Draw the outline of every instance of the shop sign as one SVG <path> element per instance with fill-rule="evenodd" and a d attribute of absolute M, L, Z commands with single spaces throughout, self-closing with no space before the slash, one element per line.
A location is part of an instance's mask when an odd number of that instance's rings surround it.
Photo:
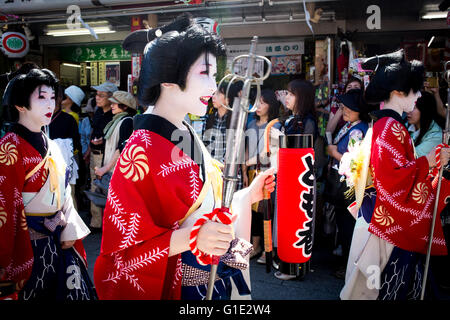
<path fill-rule="evenodd" d="M 1 37 L 1 49 L 5 55 L 11 58 L 19 58 L 24 57 L 28 53 L 29 49 L 29 42 L 25 35 L 21 33 L 15 32 L 5 32 Z"/>
<path fill-rule="evenodd" d="M 264 53 L 259 53 L 265 56 L 280 55 L 289 55 L 304 54 L 304 43 L 302 42 L 290 42 L 286 43 L 266 44 L 261 44 L 261 45 L 264 49 Z"/>
<path fill-rule="evenodd" d="M 64 47 L 60 49 L 61 55 L 61 59 L 67 61 L 75 62 L 96 61 L 114 61 L 131 60 L 131 54 L 127 51 L 122 48 L 120 44 L 114 45 L 102 45 L 80 46 L 76 46 Z"/>
<path fill-rule="evenodd" d="M 304 41 L 298 41 L 296 42 L 287 42 L 265 43 L 261 43 L 257 44 L 256 53 L 257 55 L 268 56 L 291 55 L 304 54 Z M 233 57 L 244 54 L 248 54 L 250 49 L 250 44 L 246 44 L 242 45 L 227 45 L 227 56 Z"/>

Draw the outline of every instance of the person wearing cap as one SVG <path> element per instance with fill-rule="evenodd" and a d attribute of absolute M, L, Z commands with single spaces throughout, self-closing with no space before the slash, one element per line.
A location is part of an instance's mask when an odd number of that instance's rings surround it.
<path fill-rule="evenodd" d="M 92 86 L 93 89 L 97 90 L 96 97 L 96 103 L 98 107 L 94 114 L 93 123 L 93 130 L 91 136 L 89 151 L 84 157 L 90 156 L 90 168 L 91 182 L 96 180 L 95 169 L 97 167 L 102 167 L 103 163 L 103 156 L 105 147 L 104 138 L 104 133 L 103 131 L 107 124 L 112 120 L 113 116 L 111 108 L 111 102 L 109 99 L 118 88 L 113 84 L 109 82 L 105 82 L 98 86 Z M 92 216 L 90 226 L 95 231 L 100 231 L 102 224 L 102 209 L 91 202 L 91 209 L 90 211 Z M 92 182 L 91 185 L 91 191 L 95 192 L 96 187 Z"/>
<path fill-rule="evenodd" d="M 360 89 L 352 89 L 341 95 L 336 97 L 342 108 L 343 120 L 347 122 L 340 130 L 334 139 L 332 144 L 328 145 L 327 150 L 331 158 L 331 167 L 328 175 L 332 177 L 340 177 L 333 170 L 338 170 L 340 161 L 344 153 L 348 152 L 362 141 L 368 129 L 369 115 L 369 106 L 363 102 L 363 91 Z M 340 201 L 345 197 L 341 191 L 338 197 L 326 197 L 335 208 L 336 220 L 338 229 L 337 240 L 337 244 L 342 247 L 342 261 L 335 272 L 335 276 L 341 279 L 345 277 L 346 264 L 350 248 L 355 221 L 347 209 L 348 204 L 344 201 Z M 327 179 L 330 184 L 333 180 L 337 184 L 333 179 Z M 327 190 L 333 190 L 330 186 Z"/>
<path fill-rule="evenodd" d="M 61 103 L 63 110 L 73 116 L 77 122 L 77 126 L 79 123 L 79 116 L 77 112 L 74 110 L 79 110 L 81 107 L 82 102 L 85 97 L 85 94 L 79 87 L 72 85 L 67 88 L 66 88 L 64 92 L 65 98 Z"/>
<path fill-rule="evenodd" d="M 136 113 L 136 100 L 132 94 L 124 91 L 116 91 L 109 100 L 112 102 L 111 107 L 113 118 L 106 126 L 104 130 L 105 149 L 103 161 L 103 166 L 95 169 L 95 174 L 101 178 L 107 172 L 113 172 L 118 159 L 125 145 L 133 130 L 133 117 Z"/>

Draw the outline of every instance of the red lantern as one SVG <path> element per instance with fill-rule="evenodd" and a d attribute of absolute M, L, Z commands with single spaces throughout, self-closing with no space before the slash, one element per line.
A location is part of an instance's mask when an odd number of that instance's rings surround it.
<path fill-rule="evenodd" d="M 292 263 L 305 263 L 310 259 L 312 250 L 313 240 L 314 196 L 314 149 L 310 148 L 280 148 L 278 158 L 277 191 L 277 216 L 278 254 L 280 259 L 285 262 Z"/>

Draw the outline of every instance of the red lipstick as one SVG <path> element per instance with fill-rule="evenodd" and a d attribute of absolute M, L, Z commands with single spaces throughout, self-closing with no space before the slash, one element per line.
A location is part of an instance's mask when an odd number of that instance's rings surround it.
<path fill-rule="evenodd" d="M 46 117 L 51 118 L 52 117 L 52 113 L 48 112 L 50 113 L 45 114 Z"/>
<path fill-rule="evenodd" d="M 208 102 L 211 97 L 212 96 L 202 96 L 201 98 L 200 96 L 200 101 L 207 106 L 208 104 Z"/>

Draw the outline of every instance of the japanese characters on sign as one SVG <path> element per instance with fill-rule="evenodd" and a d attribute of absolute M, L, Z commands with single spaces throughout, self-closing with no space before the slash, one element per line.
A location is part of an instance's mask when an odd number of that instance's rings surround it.
<path fill-rule="evenodd" d="M 127 61 L 131 60 L 131 54 L 127 51 L 122 48 L 120 44 L 115 44 L 113 45 L 103 45 L 81 46 L 73 47 L 73 46 L 61 48 L 61 59 L 74 62 L 97 61 Z"/>
<path fill-rule="evenodd" d="M 85 63 L 80 63 L 80 86 L 86 86 L 87 84 L 87 63 L 83 62 Z"/>
<path fill-rule="evenodd" d="M 90 78 L 91 86 L 94 86 L 99 84 L 98 81 L 98 63 L 96 62 L 91 62 L 90 65 L 91 69 L 91 74 Z"/>
<path fill-rule="evenodd" d="M 313 242 L 314 202 L 314 149 L 310 148 L 280 148 L 278 156 L 279 169 L 277 179 L 277 194 L 278 230 L 283 230 L 278 235 L 278 254 L 281 260 L 290 263 L 303 263 L 308 261 L 311 257 Z"/>
<path fill-rule="evenodd" d="M 106 67 L 105 62 L 99 62 L 98 65 L 98 80 L 100 84 L 105 82 L 106 80 Z"/>

